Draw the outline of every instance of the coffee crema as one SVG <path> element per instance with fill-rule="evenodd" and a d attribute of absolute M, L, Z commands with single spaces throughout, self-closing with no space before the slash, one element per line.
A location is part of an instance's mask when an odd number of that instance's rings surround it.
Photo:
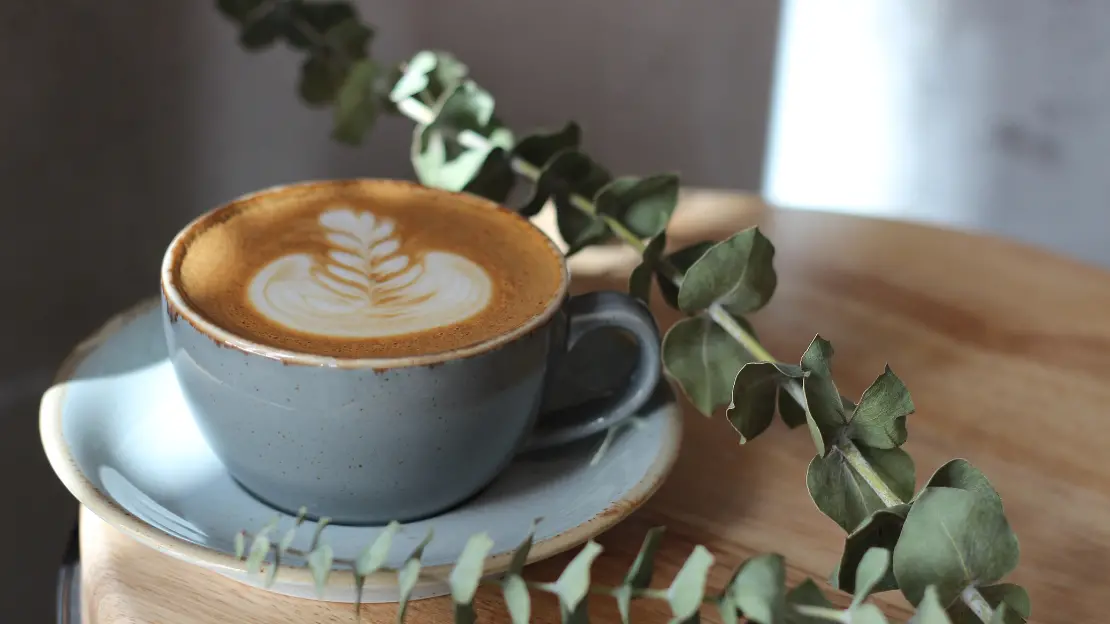
<path fill-rule="evenodd" d="M 558 252 L 543 234 L 524 219 L 480 198 L 438 191 L 401 181 L 354 180 L 300 184 L 251 195 L 203 217 L 178 245 L 172 271 L 175 284 L 189 306 L 216 325 L 247 340 L 293 352 L 347 358 L 390 358 L 437 354 L 477 345 L 519 328 L 548 309 L 562 289 L 565 276 Z"/>

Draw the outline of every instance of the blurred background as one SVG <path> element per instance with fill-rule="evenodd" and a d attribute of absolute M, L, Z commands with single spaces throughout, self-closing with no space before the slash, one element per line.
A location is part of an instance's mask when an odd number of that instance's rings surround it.
<path fill-rule="evenodd" d="M 1110 154 L 1110 4 L 1097 1 L 963 0 L 688 0 L 676 4 L 635 0 L 450 3 L 433 0 L 362 1 L 361 14 L 378 26 L 373 56 L 394 62 L 425 46 L 450 50 L 470 66 L 473 76 L 497 97 L 499 114 L 516 130 L 580 121 L 590 153 L 617 173 L 679 171 L 688 185 L 760 191 L 782 205 L 932 222 L 1011 236 L 1090 262 L 1110 266 L 1108 186 L 1105 164 Z M 237 48 L 235 30 L 209 2 L 60 1 L 0 3 L 0 69 L 7 85 L 0 106 L 0 184 L 7 205 L 0 213 L 0 346 L 0 483 L 4 488 L 0 528 L 9 538 L 0 575 L 0 622 L 40 622 L 53 618 L 54 578 L 76 504 L 51 473 L 37 439 L 38 396 L 71 346 L 120 309 L 156 292 L 158 262 L 171 236 L 193 216 L 239 194 L 277 183 L 320 177 L 357 176 L 412 177 L 407 160 L 410 123 L 386 118 L 363 149 L 344 147 L 329 141 L 331 114 L 306 108 L 295 96 L 298 56 L 280 48 L 252 55 Z"/>

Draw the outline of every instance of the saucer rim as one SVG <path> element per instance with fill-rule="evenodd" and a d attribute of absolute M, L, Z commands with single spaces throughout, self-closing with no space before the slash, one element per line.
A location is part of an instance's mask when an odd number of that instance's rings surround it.
<path fill-rule="evenodd" d="M 161 530 L 132 514 L 94 486 L 84 475 L 70 451 L 63 434 L 63 419 L 67 385 L 80 364 L 93 352 L 130 323 L 161 303 L 159 296 L 143 300 L 109 318 L 102 326 L 76 345 L 59 367 L 52 384 L 41 399 L 39 423 L 41 442 L 50 465 L 69 492 L 84 506 L 107 523 L 152 548 L 186 562 L 206 568 L 234 574 L 252 585 L 255 575 L 248 574 L 245 561 L 216 549 L 194 543 Z M 667 420 L 663 434 L 663 448 L 643 476 L 628 492 L 586 521 L 533 544 L 526 561 L 531 564 L 565 552 L 612 528 L 646 503 L 669 475 L 677 459 L 683 436 L 682 417 L 678 394 L 674 392 L 673 399 L 660 408 L 666 411 Z M 281 563 L 277 576 L 283 584 L 314 585 L 312 574 L 307 568 Z M 377 572 L 364 579 L 364 591 L 396 587 L 396 575 L 390 572 Z M 326 584 L 327 589 L 341 590 L 350 588 L 354 582 L 353 571 L 334 568 Z M 495 575 L 508 569 L 513 553 L 511 551 L 488 557 L 484 572 Z M 423 567 L 422 574 L 431 580 L 446 580 L 454 563 Z"/>

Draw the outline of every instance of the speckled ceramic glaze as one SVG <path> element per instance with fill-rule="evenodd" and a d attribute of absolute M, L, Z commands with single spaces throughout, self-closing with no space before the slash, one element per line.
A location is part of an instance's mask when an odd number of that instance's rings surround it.
<path fill-rule="evenodd" d="M 119 315 L 74 352 L 43 399 L 40 421 L 42 440 L 49 461 L 63 483 L 81 503 L 112 526 L 165 553 L 245 583 L 262 586 L 265 574 L 248 575 L 244 562 L 234 557 L 233 539 L 238 530 L 259 528 L 279 514 L 282 534 L 293 518 L 276 512 L 239 488 L 201 433 L 168 358 L 156 301 Z M 532 563 L 571 548 L 614 525 L 638 507 L 655 491 L 671 468 L 680 445 L 681 415 L 667 386 L 661 383 L 647 404 L 619 432 L 602 454 L 596 439 L 518 456 L 482 492 L 441 515 L 404 525 L 389 554 L 388 566 L 397 567 L 430 528 L 435 536 L 424 553 L 425 573 L 413 597 L 440 595 L 449 590 L 443 581 L 472 533 L 486 532 L 494 543 L 485 571 L 493 575 L 507 569 L 512 551 L 537 517 L 534 545 L 527 560 Z M 379 534 L 379 526 L 331 526 L 323 535 L 340 559 L 352 559 Z M 296 557 L 285 557 L 271 591 L 308 598 L 317 598 L 310 573 Z M 322 591 L 325 600 L 353 601 L 356 595 L 350 569 L 338 564 Z M 365 602 L 397 600 L 396 574 L 378 572 L 366 580 Z M 305 548 L 316 527 L 311 521 L 297 531 L 294 548 Z"/>
<path fill-rule="evenodd" d="M 547 308 L 528 323 L 490 341 L 451 352 L 387 359 L 345 359 L 285 351 L 252 342 L 212 323 L 190 305 L 175 283 L 181 244 L 206 216 L 184 229 L 168 248 L 162 270 L 163 324 L 172 364 L 184 395 L 205 438 L 235 480 L 261 500 L 286 511 L 305 506 L 313 517 L 327 516 L 340 523 L 379 523 L 417 519 L 448 510 L 484 488 L 520 451 L 550 447 L 588 437 L 623 421 L 646 403 L 660 378 L 658 330 L 647 307 L 623 293 L 605 292 L 566 298 L 567 272 Z M 584 336 L 601 327 L 623 329 L 634 337 L 639 351 L 636 365 L 624 390 L 602 403 L 540 416 L 545 389 L 564 354 Z M 537 253 L 563 258 L 551 242 L 552 250 L 538 249 Z"/>

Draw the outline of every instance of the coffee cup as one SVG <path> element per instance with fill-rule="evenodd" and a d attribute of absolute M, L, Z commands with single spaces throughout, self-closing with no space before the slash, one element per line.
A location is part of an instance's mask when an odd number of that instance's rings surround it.
<path fill-rule="evenodd" d="M 245 489 L 270 506 L 291 512 L 305 505 L 311 517 L 327 516 L 337 523 L 366 524 L 414 520 L 442 513 L 481 491 L 521 452 L 557 446 L 597 435 L 630 417 L 649 400 L 660 378 L 658 329 L 646 306 L 623 293 L 604 291 L 569 297 L 566 260 L 553 242 L 525 218 L 486 199 L 395 180 L 356 179 L 307 182 L 268 189 L 238 198 L 193 220 L 169 244 L 161 268 L 163 323 L 173 369 L 201 432 L 232 477 Z M 547 413 L 542 407 L 566 352 L 601 328 L 621 330 L 636 342 L 635 363 L 626 384 L 602 399 Z"/>

